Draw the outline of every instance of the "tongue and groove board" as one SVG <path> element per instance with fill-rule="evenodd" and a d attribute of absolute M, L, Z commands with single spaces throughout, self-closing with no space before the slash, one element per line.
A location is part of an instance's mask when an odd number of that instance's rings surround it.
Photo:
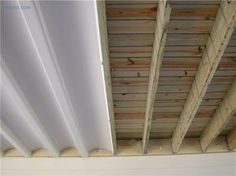
<path fill-rule="evenodd" d="M 116 122 L 116 133 L 118 139 L 142 139 L 149 76 L 156 18 L 156 14 L 158 10 L 158 1 L 106 1 L 107 23 L 112 82 L 113 100 L 114 110 Z M 173 132 L 189 92 L 201 59 L 219 7 L 221 2 L 216 0 L 206 1 L 169 0 L 172 9 L 169 23 L 167 29 L 167 37 L 162 64 L 154 108 L 153 119 L 150 138 L 171 138 Z M 225 51 L 222 59 L 211 82 L 195 117 L 185 137 L 199 137 L 201 133 L 208 123 L 236 76 L 236 33 L 234 33 Z M 226 135 L 236 122 L 236 120 L 232 120 L 226 128 L 222 131 L 221 135 Z"/>
<path fill-rule="evenodd" d="M 130 123 L 123 123 L 122 121 L 131 118 L 131 123 L 136 121 L 132 117 L 136 115 L 142 122 L 142 126 L 138 132 L 142 133 L 144 120 L 143 122 L 146 104 L 145 104 L 149 79 L 149 71 L 151 62 L 153 42 L 158 4 L 157 2 L 153 2 L 139 1 L 135 3 L 126 1 L 106 1 L 107 24 L 109 45 L 109 49 L 111 69 L 112 83 L 113 99 L 115 119 L 121 119 L 121 125 L 116 126 L 117 138 L 120 140 L 119 133 L 124 134 L 128 132 L 135 133 L 131 126 L 129 127 Z M 122 127 L 123 124 L 127 126 L 128 131 Z M 132 126 L 136 126 L 134 122 Z"/>

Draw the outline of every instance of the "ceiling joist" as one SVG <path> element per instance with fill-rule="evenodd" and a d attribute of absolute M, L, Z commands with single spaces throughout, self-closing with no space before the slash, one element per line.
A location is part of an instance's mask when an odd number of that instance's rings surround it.
<path fill-rule="evenodd" d="M 227 137 L 227 141 L 230 149 L 233 150 L 235 150 L 236 148 L 236 125 L 230 132 Z"/>
<path fill-rule="evenodd" d="M 236 80 L 235 80 L 232 85 L 230 89 L 225 96 L 223 100 L 214 114 L 214 115 L 208 125 L 203 132 L 200 139 L 201 146 L 203 151 L 205 151 L 212 142 L 220 133 L 228 123 L 229 121 L 236 111 Z"/>
<path fill-rule="evenodd" d="M 236 17 L 236 1 L 222 1 L 221 5 L 218 11 L 216 19 L 209 38 L 207 42 L 206 49 L 204 53 L 198 68 L 197 72 L 187 99 L 185 103 L 184 108 L 181 113 L 178 123 L 174 131 L 172 138 L 172 143 L 173 151 L 177 152 L 182 142 L 184 137 L 187 132 L 204 96 L 209 85 L 220 61 L 226 47 L 230 39 L 234 29 L 234 25 Z"/>
<path fill-rule="evenodd" d="M 143 136 L 143 152 L 145 153 L 147 150 L 150 133 L 151 127 L 152 117 L 155 99 L 157 90 L 160 73 L 160 71 L 162 60 L 164 48 L 166 40 L 167 26 L 169 19 L 171 11 L 171 9 L 169 5 L 168 5 L 166 1 L 159 1 L 157 17 L 156 18 L 156 26 L 154 39 L 152 57 L 150 72 L 148 87 L 148 92 L 146 106 L 145 116 L 145 120 Z"/>

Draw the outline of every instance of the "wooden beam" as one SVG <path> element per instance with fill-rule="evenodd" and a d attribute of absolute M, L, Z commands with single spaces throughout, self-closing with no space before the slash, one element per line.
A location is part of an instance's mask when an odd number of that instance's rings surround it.
<path fill-rule="evenodd" d="M 206 127 L 201 135 L 200 141 L 201 145 L 203 151 L 205 151 L 208 147 L 220 133 L 228 123 L 229 121 L 236 111 L 236 80 L 235 80 L 232 85 L 230 89 L 224 97 L 224 99 L 223 100 L 214 114 L 211 120 Z"/>
<path fill-rule="evenodd" d="M 2 84 L 1 89 L 2 87 L 2 92 L 9 100 L 12 104 L 10 105 L 14 106 L 11 108 L 14 109 L 19 112 L 19 114 L 25 121 L 33 130 L 34 133 L 36 134 L 43 144 L 45 148 L 47 148 L 52 156 L 59 156 L 59 151 L 47 133 L 37 116 L 25 98 L 22 92 L 18 86 L 15 82 L 3 61 L 2 60 L 1 70 L 1 74 Z M 8 129 L 9 135 L 10 133 Z"/>
<path fill-rule="evenodd" d="M 217 14 L 216 19 L 209 38 L 207 42 L 206 49 L 201 60 L 190 91 L 177 125 L 174 131 L 172 138 L 172 143 L 173 151 L 177 152 L 188 129 L 198 109 L 215 72 L 223 54 L 226 47 L 230 39 L 234 29 L 235 18 L 236 14 L 236 1 L 222 1 L 222 2 Z"/>
<path fill-rule="evenodd" d="M 107 103 L 109 115 L 109 120 L 111 132 L 112 144 L 112 153 L 115 154 L 116 152 L 116 138 L 115 123 L 113 107 L 112 87 L 111 80 L 110 62 L 109 53 L 108 40 L 108 36 L 106 20 L 106 14 L 105 1 L 97 1 L 97 11 L 99 23 L 100 41 L 102 58 L 104 77 L 106 90 Z"/>
<path fill-rule="evenodd" d="M 236 150 L 236 125 L 230 132 L 227 137 L 227 139 L 230 150 Z"/>
<path fill-rule="evenodd" d="M 26 157 L 30 157 L 31 156 L 31 152 L 22 142 L 7 126 L 2 120 L 1 122 L 0 128 L 1 134 L 2 136 L 18 150 Z"/>
<path fill-rule="evenodd" d="M 152 118 L 154 104 L 157 90 L 160 73 L 160 71 L 162 60 L 165 43 L 166 40 L 167 26 L 169 19 L 171 11 L 171 10 L 170 6 L 165 2 L 167 1 L 159 1 L 159 3 L 158 8 L 159 8 L 156 19 L 156 26 L 154 39 L 152 57 L 150 72 L 148 88 L 148 92 L 146 106 L 145 117 L 145 121 L 143 135 L 143 144 L 142 144 L 144 154 L 147 150 L 148 144 L 150 134 Z"/>

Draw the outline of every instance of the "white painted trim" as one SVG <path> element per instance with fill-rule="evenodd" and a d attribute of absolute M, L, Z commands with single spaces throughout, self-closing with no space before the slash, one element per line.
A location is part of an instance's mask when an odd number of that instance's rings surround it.
<path fill-rule="evenodd" d="M 113 130 L 115 130 L 115 127 L 111 124 L 114 119 L 114 116 L 113 107 L 110 107 L 108 101 L 109 103 L 109 96 L 112 96 L 112 94 L 108 95 L 111 90 L 110 91 L 107 89 L 111 89 L 106 82 L 112 81 L 110 80 L 105 80 L 109 78 L 106 77 L 108 74 L 110 79 L 110 72 L 109 68 L 104 68 L 107 67 L 107 64 L 102 64 L 105 63 L 107 59 L 111 59 L 108 57 L 109 58 L 104 58 L 105 52 L 103 55 L 103 52 L 108 51 L 108 42 L 106 43 L 102 43 L 102 34 L 104 38 L 107 38 L 107 31 L 101 31 L 99 24 L 100 23 L 102 23 L 99 20 L 99 14 L 98 10 L 99 3 L 106 3 L 104 2 L 99 2 L 95 0 L 92 1 L 97 5 L 94 6 L 96 23 L 96 29 L 98 37 L 99 54 L 99 58 L 101 62 L 101 66 L 102 80 L 104 88 L 103 91 L 104 91 L 105 99 L 106 112 L 108 125 L 109 127 L 109 133 L 111 145 L 112 152 L 113 156 L 116 152 L 116 136 L 113 136 Z M 102 27 L 106 28 L 107 26 L 105 25 Z M 102 19 L 105 21 L 106 21 L 106 19 Z M 105 4 L 104 7 L 105 9 Z"/>
<path fill-rule="evenodd" d="M 136 157 L 116 157 L 106 158 L 102 157 L 94 158 L 31 158 L 27 159 L 21 158 L 2 158 L 2 164 L 1 175 L 6 176 L 37 176 L 50 176 L 54 175 L 67 176 L 78 176 L 76 175 L 85 176 L 131 176 L 157 176 L 155 175 L 170 176 L 210 176 L 212 175 L 217 176 L 234 176 L 236 172 L 236 153 L 226 153 L 224 154 L 213 154 L 191 155 L 160 156 Z"/>
<path fill-rule="evenodd" d="M 96 1 L 96 8 L 95 12 L 97 16 L 96 19 L 98 30 L 97 28 L 99 35 L 98 33 L 99 38 L 100 52 L 101 56 L 100 57 L 102 64 L 101 68 L 102 66 L 103 71 L 102 72 L 103 76 L 103 80 L 105 84 L 105 89 L 104 89 L 106 96 L 106 106 L 108 109 L 108 116 L 110 132 L 112 147 L 112 151 L 113 155 L 115 154 L 117 149 L 116 138 L 116 133 L 115 122 L 113 104 L 111 76 L 110 63 L 109 53 L 108 40 L 108 36 L 106 20 L 106 12 L 105 1 Z"/>

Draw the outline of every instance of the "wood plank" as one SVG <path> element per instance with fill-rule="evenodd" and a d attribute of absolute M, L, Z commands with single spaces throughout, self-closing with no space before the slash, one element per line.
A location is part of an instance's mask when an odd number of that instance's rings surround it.
<path fill-rule="evenodd" d="M 180 56 L 185 57 L 198 57 L 202 56 L 204 49 L 204 47 L 200 46 L 166 46 L 164 50 L 164 57 L 182 57 Z"/>
<path fill-rule="evenodd" d="M 155 19 L 156 17 L 157 9 L 157 5 L 156 3 L 146 4 L 138 4 L 134 2 L 133 4 L 127 4 L 132 2 L 127 0 L 126 4 L 120 4 L 121 3 L 115 4 L 108 4 L 106 5 L 107 9 L 107 17 L 109 20 L 114 19 Z M 210 20 L 214 20 L 215 17 L 217 13 L 218 5 L 211 4 L 213 5 L 198 4 L 191 2 L 191 4 L 186 5 L 187 1 L 182 4 L 172 4 L 172 8 L 173 8 L 171 16 L 171 19 L 185 20 L 187 19 Z"/>
<path fill-rule="evenodd" d="M 119 57 L 150 57 L 151 59 L 152 53 L 152 46 L 148 47 L 109 47 L 109 53 L 111 58 L 114 57 L 118 58 Z"/>
<path fill-rule="evenodd" d="M 112 78 L 112 84 L 113 86 L 126 85 L 147 85 L 148 83 L 148 78 L 144 77 L 145 78 L 141 77 L 139 78 Z"/>
<path fill-rule="evenodd" d="M 151 59 L 149 58 L 120 58 L 116 59 L 111 59 L 110 64 L 111 64 L 111 68 L 127 68 L 127 67 L 131 68 L 135 67 L 136 68 L 148 68 L 150 67 Z"/>
<path fill-rule="evenodd" d="M 114 110 L 115 113 L 141 113 L 145 112 L 145 106 L 143 107 L 115 107 Z M 154 106 L 153 111 L 154 112 L 181 112 L 183 108 L 183 106 L 164 106 L 158 107 L 160 106 Z M 199 111 L 209 111 L 207 110 L 211 111 L 216 110 L 217 106 L 200 106 L 199 109 Z"/>
<path fill-rule="evenodd" d="M 165 112 L 167 113 L 158 113 L 160 114 L 156 113 L 154 117 L 155 118 L 179 118 L 180 113 L 176 112 L 175 113 L 171 113 Z M 211 117 L 213 115 L 214 111 L 215 110 L 211 111 L 213 110 L 207 110 L 205 111 L 198 111 L 196 115 L 196 118 L 204 118 Z"/>
<path fill-rule="evenodd" d="M 192 77 L 190 76 L 195 76 L 197 69 L 198 68 L 162 68 L 161 71 L 161 76 L 165 77 L 178 76 L 188 76 Z M 224 67 L 226 68 L 221 68 L 219 67 L 215 73 L 216 78 L 217 77 L 230 76 L 235 76 L 236 74 L 236 68 L 230 68 Z"/>
<path fill-rule="evenodd" d="M 149 75 L 149 68 L 112 68 L 112 69 L 111 73 L 113 78 L 129 77 L 131 78 L 134 77 L 148 77 Z"/>
<path fill-rule="evenodd" d="M 133 100 L 135 101 L 114 101 L 114 107 L 145 107 L 145 101 L 141 100 L 142 101 Z M 154 107 L 163 107 L 170 106 L 168 107 L 179 106 L 183 106 L 185 102 L 185 100 L 158 100 L 160 101 L 155 101 Z M 218 106 L 221 101 L 221 99 L 203 99 L 202 104 L 200 105 L 205 106 Z"/>
<path fill-rule="evenodd" d="M 137 4 L 142 5 L 149 4 L 153 4 L 157 5 L 158 0 L 134 0 L 130 1 L 124 0 L 107 0 L 106 3 L 108 5 L 135 5 Z"/>
<path fill-rule="evenodd" d="M 110 55 L 111 58 L 116 57 L 116 58 L 129 57 L 151 57 L 152 53 L 152 46 L 148 47 L 144 47 L 141 46 L 137 47 L 109 47 Z M 181 57 L 179 56 L 188 57 L 197 57 L 202 56 L 204 49 L 204 47 L 202 46 L 166 46 L 164 49 L 164 56 L 167 57 Z M 227 47 L 224 57 L 227 57 L 234 56 L 235 52 L 235 47 Z"/>
<path fill-rule="evenodd" d="M 227 137 L 228 144 L 230 149 L 233 150 L 235 150 L 236 148 L 236 125 L 230 132 Z"/>
<path fill-rule="evenodd" d="M 95 4 L 97 4 L 97 9 L 99 25 L 100 37 L 103 66 L 104 77 L 105 83 L 106 99 L 108 108 L 110 128 L 111 132 L 111 133 L 112 153 L 115 154 L 116 152 L 116 140 L 115 123 L 113 107 L 113 101 L 112 92 L 111 81 L 109 56 L 108 39 L 107 29 L 106 20 L 106 16 L 105 1 L 99 1 Z"/>
<path fill-rule="evenodd" d="M 153 21 L 156 17 L 157 9 L 157 3 L 153 3 L 151 4 L 141 4 L 123 5 L 116 4 L 112 5 L 106 5 L 107 11 L 107 16 L 108 20 L 111 19 L 153 19 Z"/>
<path fill-rule="evenodd" d="M 117 35 L 111 34 L 113 35 L 109 35 L 109 43 L 111 47 L 122 46 L 120 47 L 129 46 L 152 46 L 153 42 L 154 35 L 152 34 L 123 34 Z M 205 46 L 209 35 L 205 34 L 169 34 L 167 37 L 166 41 L 166 45 L 169 46 L 187 46 L 185 45 L 194 46 Z"/>
<path fill-rule="evenodd" d="M 195 21 L 195 20 L 173 20 L 169 23 L 167 32 L 171 34 L 179 34 L 183 33 L 188 34 L 192 33 L 199 34 L 209 34 L 213 25 L 214 22 L 213 21 L 199 20 Z"/>
<path fill-rule="evenodd" d="M 108 21 L 108 33 L 111 34 L 153 34 L 154 32 L 155 25 L 155 21 L 153 20 L 111 20 L 113 21 Z M 167 32 L 176 34 L 177 33 L 206 33 L 206 34 L 210 33 L 211 28 L 213 24 L 213 21 L 197 20 L 199 21 L 188 21 L 174 20 L 176 21 L 172 21 L 169 23 Z"/>
<path fill-rule="evenodd" d="M 149 68 L 150 66 L 151 59 L 149 58 L 136 58 L 130 57 L 128 58 L 115 58 L 111 59 L 111 67 L 114 68 L 123 68 L 127 67 L 134 68 L 132 67 L 139 68 Z M 200 58 L 179 58 L 165 57 L 162 62 L 162 68 L 186 68 L 197 68 L 200 62 Z M 224 68 L 230 67 L 231 68 L 236 68 L 236 59 L 232 58 L 223 58 L 219 64 L 219 67 Z"/>
<path fill-rule="evenodd" d="M 166 58 L 166 56 L 163 60 L 162 68 L 181 68 L 185 67 L 186 68 L 197 68 L 200 62 L 200 58 Z"/>
<path fill-rule="evenodd" d="M 189 68 L 194 68 L 198 67 L 200 62 L 200 58 L 169 58 L 165 57 L 163 60 L 163 68 L 167 68 L 171 67 L 178 68 L 176 67 L 184 68 L 182 67 Z M 232 58 L 222 58 L 222 59 L 219 64 L 219 67 L 224 68 L 230 67 L 231 68 L 236 68 L 236 59 Z"/>
<path fill-rule="evenodd" d="M 186 20 L 194 19 L 195 20 L 214 20 L 216 16 L 218 8 L 218 5 L 208 5 L 210 6 L 203 5 L 199 5 L 193 4 L 184 6 L 183 4 L 179 5 L 173 5 L 173 9 L 171 19 Z M 188 2 L 184 2 L 185 5 Z"/>
<path fill-rule="evenodd" d="M 236 112 L 229 121 L 228 123 L 219 135 L 222 136 L 222 135 L 225 136 L 229 134 L 232 129 L 233 131 L 233 129 L 236 125 Z"/>
<path fill-rule="evenodd" d="M 112 78 L 112 84 L 113 86 L 132 85 L 148 85 L 148 78 L 146 77 L 139 77 L 129 78 L 124 77 L 120 78 Z M 191 84 L 194 79 L 194 77 L 185 77 L 187 76 L 179 77 L 163 77 L 161 76 L 159 80 L 160 84 L 160 85 L 164 86 L 165 85 L 191 85 Z M 224 85 L 231 84 L 234 79 L 234 76 L 226 76 L 228 77 L 220 76 L 214 76 L 211 83 L 213 85 Z"/>
<path fill-rule="evenodd" d="M 201 140 L 200 140 L 203 151 L 205 151 L 209 146 L 225 127 L 236 111 L 236 79 L 225 96 L 223 100 L 220 104 L 216 112 L 215 112 L 213 117 L 209 123 L 206 128 L 203 132 L 201 136 Z"/>
<path fill-rule="evenodd" d="M 207 34 L 168 34 L 166 42 L 167 47 L 168 46 L 195 46 L 193 45 L 201 46 L 205 46 L 209 35 Z"/>
<path fill-rule="evenodd" d="M 200 64 L 190 91 L 189 95 L 187 99 L 175 130 L 173 134 L 172 140 L 173 152 L 177 152 L 188 129 L 194 117 L 210 83 L 219 63 L 221 58 L 233 32 L 235 20 L 236 8 L 236 2 L 229 3 L 222 1 L 221 7 L 218 12 L 215 23 L 212 29 L 211 34 L 206 45 L 207 47 Z"/>
<path fill-rule="evenodd" d="M 218 5 L 220 4 L 220 0 L 169 0 L 169 3 L 171 3 L 171 5 L 182 5 L 180 4 L 185 5 L 205 5 L 203 6 L 212 5 Z"/>
<path fill-rule="evenodd" d="M 135 119 L 139 118 L 144 119 L 144 113 L 115 113 L 115 118 L 118 119 Z M 180 115 L 180 113 L 178 112 L 171 112 L 155 113 L 154 111 L 153 115 L 153 119 L 164 118 L 176 118 L 178 119 Z M 208 111 L 200 111 L 196 113 L 195 118 L 202 118 L 211 117 L 214 113 L 214 111 L 210 111 L 210 110 Z"/>
<path fill-rule="evenodd" d="M 206 5 L 204 6 L 209 5 L 218 5 L 220 4 L 220 0 L 169 0 L 168 2 L 172 5 L 182 5 L 180 4 L 187 5 Z M 134 0 L 130 1 L 124 0 L 107 0 L 106 3 L 108 5 L 112 4 L 115 5 L 125 5 L 129 4 L 127 5 L 138 4 L 151 4 L 156 3 L 160 0 Z"/>
<path fill-rule="evenodd" d="M 132 33 L 139 34 L 152 34 L 154 33 L 155 25 L 155 21 L 153 20 L 126 20 L 121 21 L 114 20 L 112 21 L 108 21 L 108 33 L 111 34 L 128 34 Z"/>
<path fill-rule="evenodd" d="M 141 119 L 118 119 L 117 121 L 116 119 L 117 128 L 122 128 L 126 129 L 131 128 L 143 128 L 143 120 Z M 161 119 L 157 119 L 153 120 L 152 126 L 155 128 L 161 128 L 165 127 L 168 131 L 168 127 L 166 126 L 171 126 L 171 128 L 174 128 L 177 123 L 178 119 L 174 118 L 163 118 Z M 209 118 L 197 118 L 193 120 L 193 122 L 192 127 L 195 128 L 202 127 L 211 119 Z"/>
<path fill-rule="evenodd" d="M 228 46 L 225 51 L 223 57 L 236 57 L 236 46 Z"/>
<path fill-rule="evenodd" d="M 118 47 L 127 46 L 139 46 L 152 47 L 153 43 L 154 35 L 152 34 L 124 34 L 120 35 L 109 35 L 109 44 L 111 47 L 120 46 Z"/>

